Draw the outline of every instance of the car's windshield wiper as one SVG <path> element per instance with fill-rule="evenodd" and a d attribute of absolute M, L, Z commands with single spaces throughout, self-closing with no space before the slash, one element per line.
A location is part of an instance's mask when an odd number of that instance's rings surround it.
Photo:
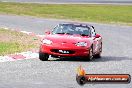
<path fill-rule="evenodd" d="M 66 34 L 64 33 L 55 33 L 58 34 Z"/>
<path fill-rule="evenodd" d="M 55 33 L 58 34 L 70 34 L 73 35 L 71 33 L 67 33 L 61 32 L 63 33 Z"/>
<path fill-rule="evenodd" d="M 64 34 L 68 34 L 72 35 L 72 33 L 66 33 Z"/>
<path fill-rule="evenodd" d="M 83 34 L 79 34 L 82 36 L 87 36 L 89 35 Z"/>

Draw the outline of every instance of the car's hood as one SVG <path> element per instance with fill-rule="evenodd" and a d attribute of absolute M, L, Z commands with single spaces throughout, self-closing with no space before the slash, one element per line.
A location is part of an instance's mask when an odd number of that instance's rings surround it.
<path fill-rule="evenodd" d="M 74 43 L 81 42 L 85 42 L 90 43 L 89 37 L 87 36 L 73 35 L 59 34 L 55 34 L 53 35 L 49 35 L 45 36 L 45 38 L 50 40 L 54 42 L 54 43 L 58 43 L 67 42 L 68 43 L 69 42 Z"/>

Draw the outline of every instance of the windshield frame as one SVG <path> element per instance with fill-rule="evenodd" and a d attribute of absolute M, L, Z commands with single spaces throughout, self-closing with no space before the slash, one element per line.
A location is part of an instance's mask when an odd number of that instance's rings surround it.
<path fill-rule="evenodd" d="M 55 26 L 55 28 L 52 30 L 52 34 L 70 34 L 70 35 L 76 35 L 77 34 L 82 36 L 91 36 L 91 28 L 90 27 L 86 25 L 86 26 L 82 26 L 82 25 L 74 25 L 74 24 L 58 24 L 57 26 Z M 58 28 L 58 27 L 60 27 Z M 79 29 L 79 28 L 81 28 Z M 60 28 L 60 29 L 59 28 Z M 69 29 L 70 28 L 70 29 Z M 78 28 L 78 29 L 77 28 Z"/>

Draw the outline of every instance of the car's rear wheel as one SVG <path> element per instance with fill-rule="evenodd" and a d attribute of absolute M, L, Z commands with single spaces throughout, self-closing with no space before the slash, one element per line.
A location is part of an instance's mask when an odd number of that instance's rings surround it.
<path fill-rule="evenodd" d="M 88 56 L 84 57 L 83 60 L 90 61 L 93 59 L 93 49 L 92 46 L 89 50 L 89 52 Z"/>
<path fill-rule="evenodd" d="M 42 61 L 48 61 L 49 55 L 45 53 L 39 52 L 39 59 Z"/>

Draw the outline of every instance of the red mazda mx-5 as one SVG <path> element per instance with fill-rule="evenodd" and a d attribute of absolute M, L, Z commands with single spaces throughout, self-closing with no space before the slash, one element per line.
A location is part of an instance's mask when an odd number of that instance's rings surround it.
<path fill-rule="evenodd" d="M 81 57 L 81 59 L 86 60 L 92 60 L 93 57 L 99 58 L 101 57 L 102 47 L 102 37 L 98 34 L 96 34 L 94 27 L 90 25 L 86 24 L 67 23 L 66 23 L 61 23 L 63 24 L 59 24 L 50 32 L 46 32 L 46 34 L 42 41 L 40 48 L 39 55 L 39 59 L 43 61 L 47 61 L 50 54 L 53 57 Z"/>

